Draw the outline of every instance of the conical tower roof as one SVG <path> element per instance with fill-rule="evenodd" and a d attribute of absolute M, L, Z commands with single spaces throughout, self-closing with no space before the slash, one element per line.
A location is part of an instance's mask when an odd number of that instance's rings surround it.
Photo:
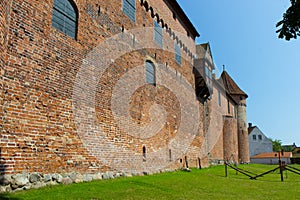
<path fill-rule="evenodd" d="M 239 88 L 239 87 L 226 71 L 224 70 L 221 75 L 221 78 L 223 82 L 226 92 L 230 95 L 238 95 L 245 96 L 247 98 L 248 96 L 244 91 Z"/>

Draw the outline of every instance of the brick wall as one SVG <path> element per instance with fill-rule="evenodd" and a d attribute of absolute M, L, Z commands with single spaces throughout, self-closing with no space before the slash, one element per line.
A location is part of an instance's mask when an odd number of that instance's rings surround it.
<path fill-rule="evenodd" d="M 1 90 L 0 95 L 0 131 L 2 136 L 3 130 L 3 118 L 4 114 L 3 110 L 4 98 L 3 88 L 4 84 L 3 76 L 6 63 L 6 51 L 7 37 L 9 26 L 8 27 L 9 17 L 9 13 L 11 1 L 1 1 L 0 4 L 0 77 L 0 86 Z M 0 146 L 0 172 L 2 173 L 9 167 L 5 161 L 2 156 L 2 146 Z"/>
<path fill-rule="evenodd" d="M 251 162 L 250 161 L 249 145 L 248 134 L 247 122 L 246 111 L 246 99 L 241 99 L 238 106 L 238 132 L 239 150 L 239 156 L 240 162 L 247 163 Z"/>
<path fill-rule="evenodd" d="M 55 172 L 60 173 L 74 171 L 83 172 L 108 171 L 106 170 L 158 171 L 162 168 L 178 168 L 183 166 L 187 157 L 190 167 L 198 167 L 200 157 L 202 166 L 207 166 L 211 160 L 223 160 L 225 143 L 237 142 L 226 137 L 226 133 L 233 135 L 236 126 L 234 118 L 224 128 L 225 135 L 223 137 L 223 115 L 234 117 L 234 112 L 228 113 L 226 93 L 222 92 L 221 107 L 218 103 L 218 93 L 216 87 L 211 99 L 204 104 L 196 101 L 194 89 L 193 56 L 195 52 L 195 43 L 190 32 L 185 27 L 179 17 L 173 18 L 173 10 L 161 0 L 136 1 L 136 22 L 131 21 L 122 11 L 122 1 L 116 0 L 105 1 L 81 0 L 74 1 L 78 9 L 78 32 L 75 40 L 52 27 L 52 14 L 53 0 L 42 1 L 17 0 L 0 3 L 0 30 L 2 54 L 0 54 L 2 89 L 0 100 L 2 133 L 0 139 L 2 165 L 5 169 L 5 173 L 42 172 L 46 173 Z M 145 84 L 145 61 L 151 61 L 156 69 L 157 85 Z M 153 41 L 154 20 L 158 21 L 163 30 L 163 49 Z M 174 41 L 181 47 L 182 65 L 175 62 Z M 236 110 L 243 113 L 241 120 L 245 121 L 245 110 Z M 230 100 L 230 107 L 234 108 L 234 103 Z"/>
<path fill-rule="evenodd" d="M 238 162 L 238 143 L 237 124 L 237 120 L 234 118 L 228 116 L 226 117 L 225 115 L 224 120 L 224 127 L 223 131 L 224 135 L 223 134 L 224 139 L 222 140 L 224 140 L 223 145 L 224 143 L 224 159 L 230 161 L 232 161 L 236 163 Z"/>
<path fill-rule="evenodd" d="M 43 1 L 26 1 L 16 0 L 12 1 L 7 46 L 7 63 L 2 75 L 3 80 L 2 127 L 3 128 L 0 141 L 2 157 L 5 163 L 7 173 L 36 172 L 102 171 L 109 170 L 116 170 L 111 168 L 116 161 L 124 162 L 124 168 L 130 155 L 120 154 L 109 149 L 102 149 L 101 153 L 112 159 L 105 163 L 90 151 L 90 147 L 82 142 L 83 138 L 78 132 L 80 124 L 75 118 L 74 107 L 78 106 L 73 100 L 73 91 L 77 75 L 81 68 L 83 58 L 103 40 L 121 32 L 123 26 L 126 32 L 135 27 L 153 26 L 154 19 L 137 0 L 136 7 L 136 24 L 123 14 L 121 1 L 113 0 L 108 2 L 104 1 L 80 0 L 75 1 L 79 11 L 77 40 L 75 40 L 53 28 L 51 22 L 53 0 Z M 114 117 L 111 105 L 111 99 L 114 93 L 114 87 L 123 76 L 137 66 L 145 64 L 146 58 L 154 60 L 158 67 L 164 66 L 168 70 L 173 71 L 179 81 L 185 78 L 190 85 L 194 85 L 190 54 L 194 52 L 194 41 L 190 38 L 181 40 L 184 45 L 181 52 L 184 58 L 181 66 L 174 61 L 173 43 L 168 46 L 169 50 L 144 49 L 131 52 L 117 58 L 102 75 L 97 84 L 95 95 L 95 121 L 105 133 L 104 143 L 108 145 L 114 145 L 118 148 L 125 149 L 136 154 L 138 158 L 143 159 L 143 146 L 147 147 L 147 155 L 161 151 L 165 148 L 162 159 L 170 155 L 166 144 L 175 138 L 182 120 L 180 110 L 182 106 L 180 101 L 170 88 L 159 86 L 145 85 L 136 90 L 128 103 L 130 108 L 130 116 L 135 123 L 140 125 L 147 124 L 151 118 L 149 111 L 151 105 L 155 103 L 161 105 L 166 111 L 166 122 L 155 136 L 145 139 L 134 137 L 126 133 L 126 129 L 119 126 Z M 179 24 L 161 1 L 148 1 L 153 6 L 172 30 L 183 31 Z M 199 123 L 198 133 L 191 142 L 190 153 L 185 151 L 190 159 L 197 159 L 204 137 L 202 124 Z M 176 167 L 180 165 L 178 154 L 174 151 L 166 166 Z M 203 109 L 199 103 L 200 121 L 203 121 Z M 168 33 L 165 29 L 165 37 L 170 37 L 172 42 L 173 35 Z M 1 16 L 1 32 L 5 22 Z M 1 5 L 1 15 L 5 6 Z M 194 103 L 195 99 L 191 96 L 190 100 Z M 151 166 L 150 156 L 147 160 Z"/>

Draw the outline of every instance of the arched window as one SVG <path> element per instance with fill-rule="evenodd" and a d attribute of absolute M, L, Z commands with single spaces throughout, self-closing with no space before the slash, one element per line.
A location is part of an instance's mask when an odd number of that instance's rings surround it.
<path fill-rule="evenodd" d="M 150 61 L 146 61 L 146 83 L 148 83 L 154 85 L 156 84 L 156 80 L 155 75 L 156 77 L 155 68 L 154 64 Z"/>
<path fill-rule="evenodd" d="M 52 19 L 52 26 L 56 28 L 58 30 L 70 36 L 75 39 L 76 38 L 78 18 L 77 14 L 78 12 L 74 2 L 73 2 L 69 0 L 54 0 L 53 12 Z"/>

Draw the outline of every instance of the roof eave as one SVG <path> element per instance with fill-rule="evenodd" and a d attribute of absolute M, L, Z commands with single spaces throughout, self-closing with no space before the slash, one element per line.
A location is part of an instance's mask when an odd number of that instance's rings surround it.
<path fill-rule="evenodd" d="M 163 0 L 168 4 L 175 10 L 179 17 L 185 25 L 190 31 L 194 38 L 199 37 L 200 37 L 200 35 L 199 33 L 191 22 L 190 20 L 185 13 L 181 7 L 176 0 Z"/>

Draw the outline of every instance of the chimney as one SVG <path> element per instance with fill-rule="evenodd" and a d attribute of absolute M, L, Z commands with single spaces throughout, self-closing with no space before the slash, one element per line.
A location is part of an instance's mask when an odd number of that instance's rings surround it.
<path fill-rule="evenodd" d="M 252 123 L 248 123 L 248 128 L 251 128 L 252 127 Z"/>

